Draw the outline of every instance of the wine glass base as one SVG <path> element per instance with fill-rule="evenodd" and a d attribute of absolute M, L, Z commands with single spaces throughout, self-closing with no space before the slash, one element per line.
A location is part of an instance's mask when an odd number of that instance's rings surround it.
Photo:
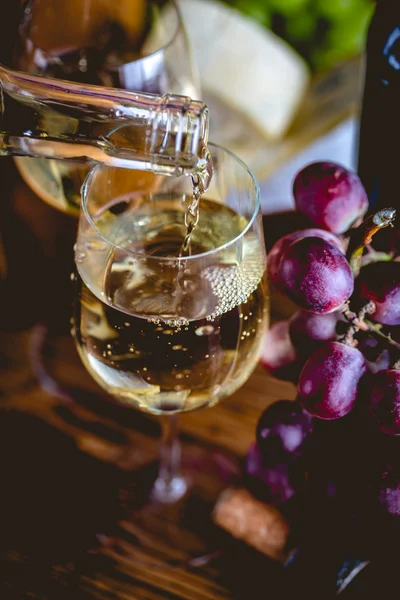
<path fill-rule="evenodd" d="M 119 563 L 123 563 L 133 569 L 149 569 L 190 568 L 203 566 L 222 554 L 227 534 L 214 524 L 212 517 L 213 509 L 220 493 L 225 489 L 236 482 L 240 476 L 240 469 L 236 460 L 220 452 L 198 447 L 185 448 L 181 473 L 167 490 L 157 478 L 158 462 L 152 463 L 130 473 L 131 479 L 129 486 L 123 493 L 122 501 L 125 517 L 120 523 L 114 539 L 102 538 L 103 550 Z"/>

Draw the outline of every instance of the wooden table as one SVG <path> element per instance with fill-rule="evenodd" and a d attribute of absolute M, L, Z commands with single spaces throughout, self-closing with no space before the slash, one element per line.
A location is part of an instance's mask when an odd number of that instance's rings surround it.
<path fill-rule="evenodd" d="M 44 600 L 107 598 L 150 600 L 214 600 L 263 597 L 262 577 L 271 570 L 270 591 L 273 576 L 279 579 L 278 570 L 267 559 L 238 543 L 228 544 L 223 555 L 204 567 L 155 571 L 134 563 L 143 559 L 143 555 L 132 542 L 125 556 L 110 556 L 105 549 L 93 552 L 100 547 L 96 534 L 114 528 L 120 516 L 119 499 L 134 465 L 156 458 L 160 421 L 110 404 L 82 367 L 71 340 L 65 336 L 54 337 L 45 349 L 46 366 L 62 388 L 46 391 L 41 388 L 29 364 L 29 349 L 41 333 L 40 327 L 20 334 L 2 334 L 0 350 L 2 358 L 0 436 L 1 458 L 0 577 L 0 596 L 7 600 L 29 598 Z M 282 397 L 294 397 L 293 385 L 273 379 L 259 367 L 241 390 L 216 407 L 183 416 L 181 420 L 181 436 L 184 453 L 194 447 L 211 448 L 240 463 L 254 437 L 255 424 L 260 413 L 267 403 Z M 67 385 L 81 391 L 78 395 L 62 396 Z M 128 539 L 131 532 L 129 523 L 121 525 Z"/>
<path fill-rule="evenodd" d="M 159 419 L 113 404 L 97 386 L 82 366 L 68 331 L 71 308 L 70 272 L 76 220 L 60 214 L 37 198 L 17 177 L 12 162 L 1 160 L 2 202 L 0 208 L 0 226 L 3 245 L 0 323 L 0 599 L 5 600 L 79 600 L 88 598 L 130 600 L 211 600 L 264 598 L 266 572 L 269 591 L 279 586 L 281 569 L 265 557 L 228 537 L 223 554 L 203 567 L 156 570 L 142 566 L 143 554 L 134 542 L 134 533 L 129 521 L 122 520 L 122 506 L 136 469 L 157 459 L 161 429 Z M 274 379 L 259 366 L 241 390 L 216 407 L 185 415 L 181 419 L 181 437 L 184 457 L 203 450 L 213 452 L 241 470 L 244 455 L 254 438 L 256 420 L 265 406 L 278 398 L 294 398 L 294 385 Z M 104 546 L 104 533 L 116 530 L 126 538 L 126 555 L 115 555 Z M 171 544 L 171 558 L 178 551 Z M 42 343 L 42 362 L 37 360 Z M 42 323 L 47 322 L 48 337 Z M 156 547 L 150 559 L 157 555 Z"/>
<path fill-rule="evenodd" d="M 246 546 L 227 537 L 223 553 L 204 567 L 157 570 L 143 567 L 139 548 L 134 545 L 132 528 L 127 520 L 121 522 L 122 506 L 137 465 L 151 463 L 157 455 L 161 421 L 111 404 L 81 365 L 68 332 L 70 301 L 69 279 L 76 222 L 46 206 L 16 176 L 12 161 L 2 158 L 0 164 L 0 487 L 0 600 L 220 600 L 277 600 L 284 595 L 284 575 L 281 567 Z M 278 398 L 293 398 L 296 390 L 292 384 L 275 379 L 259 366 L 241 390 L 216 407 L 183 416 L 181 420 L 181 438 L 184 456 L 201 449 L 214 451 L 241 469 L 245 453 L 254 438 L 255 424 L 264 407 Z M 6 64 L 13 45 L 8 36 L 16 29 L 11 25 L 19 4 L 14 0 L 3 0 L 3 15 L 9 20 L 0 39 L 0 55 Z M 112 531 L 117 527 L 125 535 L 127 554 L 117 556 L 107 549 L 99 533 Z M 294 228 L 291 218 L 286 216 L 267 231 L 267 239 L 271 244 L 281 232 Z M 50 332 L 43 349 L 43 365 L 34 360 L 45 332 L 40 322 L 46 321 Z M 327 112 L 342 116 L 341 109 L 350 107 L 345 94 L 343 106 L 333 97 L 340 110 Z M 351 77 L 344 82 L 352 94 L 354 81 Z"/>
<path fill-rule="evenodd" d="M 325 595 L 309 593 L 309 581 L 293 593 L 286 594 L 287 575 L 281 566 L 226 534 L 213 560 L 204 566 L 179 566 L 181 551 L 168 538 L 145 553 L 137 537 L 134 519 L 127 519 L 125 510 L 137 472 L 148 464 L 150 471 L 156 465 L 161 429 L 160 419 L 114 404 L 97 386 L 82 366 L 70 335 L 71 293 L 69 277 L 73 263 L 72 247 L 76 229 L 76 220 L 59 213 L 39 200 L 17 177 L 12 161 L 3 158 L 0 162 L 1 199 L 0 211 L 0 600 L 239 600 L 287 600 L 298 594 L 308 600 L 328 600 Z M 262 410 L 274 400 L 295 398 L 295 385 L 276 379 L 259 366 L 240 390 L 217 406 L 182 416 L 180 434 L 184 457 L 211 453 L 224 465 L 232 466 L 240 476 L 246 451 L 254 439 L 256 422 Z M 386 555 L 379 564 L 342 594 L 341 599 L 386 597 L 396 585 L 397 567 L 390 566 Z M 266 240 L 269 245 L 281 234 L 301 225 L 293 214 L 265 219 Z M 147 567 L 149 559 L 153 564 L 166 550 L 177 567 L 165 569 Z M 117 552 L 111 542 L 116 532 L 122 541 Z M 284 306 L 280 298 L 276 305 L 280 310 Z"/>

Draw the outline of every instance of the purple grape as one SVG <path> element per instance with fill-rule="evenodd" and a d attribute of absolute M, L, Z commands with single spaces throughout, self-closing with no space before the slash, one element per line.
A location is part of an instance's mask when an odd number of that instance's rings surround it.
<path fill-rule="evenodd" d="M 375 233 L 371 242 L 371 246 L 374 250 L 378 252 L 382 252 L 396 256 L 399 256 L 400 250 L 400 228 L 398 224 L 393 227 L 383 228 Z"/>
<path fill-rule="evenodd" d="M 289 324 L 288 320 L 283 320 L 273 324 L 265 333 L 262 350 L 260 359 L 263 366 L 271 371 L 275 371 L 294 363 L 297 359 L 296 353 L 289 337 Z"/>
<path fill-rule="evenodd" d="M 293 193 L 297 209 L 303 214 L 312 220 L 317 226 L 337 234 L 341 234 L 348 230 L 353 223 L 367 211 L 368 201 L 365 190 L 358 176 L 340 165 L 332 162 L 315 162 L 306 166 L 296 175 L 293 186 Z"/>
<path fill-rule="evenodd" d="M 388 532 L 393 531 L 394 519 L 398 519 L 400 504 L 400 483 L 399 438 L 388 436 L 379 431 L 365 407 L 359 402 L 354 410 L 341 419 L 333 421 L 315 420 L 309 452 L 308 484 L 307 505 L 312 519 L 316 514 L 320 516 L 321 527 L 331 523 L 339 533 L 340 541 L 349 552 L 352 546 L 368 553 L 379 543 L 387 543 Z"/>
<path fill-rule="evenodd" d="M 378 454 L 377 460 L 372 460 L 365 471 L 363 477 L 359 482 L 358 489 L 359 503 L 355 510 L 366 518 L 367 526 L 372 529 L 371 525 L 378 525 L 382 533 L 386 524 L 390 526 L 384 533 L 386 536 L 390 535 L 390 531 L 396 533 L 395 538 L 396 545 L 398 541 L 398 531 L 393 531 L 392 526 L 397 525 L 396 530 L 400 524 L 400 466 L 396 458 L 399 449 L 392 448 L 392 457 L 388 456 L 385 458 Z"/>
<path fill-rule="evenodd" d="M 385 229 L 383 233 L 382 237 L 385 236 L 385 240 L 387 240 L 387 251 L 394 253 L 397 257 L 400 252 L 400 230 L 399 226 L 388 229 L 390 230 Z"/>
<path fill-rule="evenodd" d="M 390 329 L 391 338 L 398 342 L 400 342 L 400 326 L 391 326 Z"/>
<path fill-rule="evenodd" d="M 391 354 L 386 342 L 371 336 L 369 332 L 364 332 L 362 331 L 357 334 L 358 348 L 363 354 L 366 361 L 367 370 L 371 373 L 374 374 L 381 370 L 388 369 L 391 362 Z"/>
<path fill-rule="evenodd" d="M 354 278 L 350 266 L 342 252 L 331 244 L 317 237 L 309 237 L 293 242 L 286 250 L 280 262 L 280 277 L 285 291 L 289 297 L 301 307 L 312 312 L 320 314 L 333 312 L 343 305 L 353 293 L 354 285 Z"/>
<path fill-rule="evenodd" d="M 262 455 L 256 444 L 252 444 L 249 449 L 247 454 L 245 467 L 248 478 L 247 484 L 252 492 L 263 500 L 272 504 L 279 505 L 283 504 L 296 495 L 298 486 L 293 480 L 294 478 L 291 473 L 291 468 L 286 464 L 279 464 L 272 466 L 268 466 L 264 464 Z"/>
<path fill-rule="evenodd" d="M 298 355 L 308 357 L 325 341 L 332 341 L 337 339 L 336 328 L 338 320 L 338 316 L 336 313 L 318 314 L 303 310 L 298 310 L 291 318 L 289 322 L 289 333 L 291 341 Z"/>
<path fill-rule="evenodd" d="M 346 421 L 352 413 L 340 419 L 330 421 L 315 419 L 313 431 L 310 442 L 308 455 L 308 484 L 310 503 L 317 506 L 317 510 L 323 512 L 326 519 L 328 509 L 342 512 L 342 498 L 344 488 L 347 496 L 347 484 L 348 474 L 352 466 L 354 454 L 351 450 Z M 354 444 L 354 432 L 352 438 Z"/>
<path fill-rule="evenodd" d="M 397 465 L 397 468 L 392 465 L 385 465 L 385 467 L 381 469 L 379 476 L 378 491 L 377 498 L 379 507 L 383 513 L 389 516 L 393 516 L 400 517 L 400 473 Z"/>
<path fill-rule="evenodd" d="M 323 344 L 306 362 L 301 372 L 298 383 L 298 392 L 301 405 L 312 415 L 321 419 L 336 419 L 344 416 L 353 409 L 357 396 L 359 381 L 366 371 L 365 359 L 358 349 L 334 341 Z"/>
<path fill-rule="evenodd" d="M 280 281 L 279 271 L 281 258 L 288 247 L 293 242 L 306 237 L 319 237 L 335 246 L 343 253 L 344 253 L 343 245 L 340 239 L 331 233 L 321 229 L 313 228 L 309 228 L 307 229 L 294 231 L 280 238 L 272 247 L 268 254 L 268 272 L 270 279 L 279 287 Z"/>
<path fill-rule="evenodd" d="M 373 320 L 385 325 L 400 325 L 400 262 L 388 261 L 382 261 L 367 265 L 361 269 L 358 279 L 359 295 L 361 300 L 373 300 L 377 309 L 370 315 Z"/>
<path fill-rule="evenodd" d="M 301 455 L 312 429 L 312 418 L 297 402 L 288 400 L 279 400 L 266 408 L 262 414 L 258 422 L 256 432 L 257 444 L 263 457 L 264 464 L 284 463 L 292 459 Z"/>
<path fill-rule="evenodd" d="M 375 374 L 371 379 L 372 387 L 370 390 L 370 410 L 376 420 L 381 431 L 389 435 L 397 436 L 400 435 L 400 371 L 395 369 L 390 369 L 386 370 L 382 370 Z"/>

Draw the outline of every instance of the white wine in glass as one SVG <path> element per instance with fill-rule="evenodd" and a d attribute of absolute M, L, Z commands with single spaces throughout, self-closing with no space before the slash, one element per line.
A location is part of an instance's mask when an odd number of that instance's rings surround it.
<path fill-rule="evenodd" d="M 192 255 L 186 259 L 177 260 L 183 240 L 185 208 L 190 198 L 179 195 L 157 193 L 150 197 L 145 195 L 131 199 L 117 199 L 95 218 L 96 227 L 100 232 L 107 231 L 107 239 L 118 239 L 119 248 L 110 253 L 99 280 L 90 275 L 101 270 L 93 262 L 104 264 L 98 244 L 89 239 L 89 249 L 82 252 L 86 240 L 80 236 L 76 257 L 79 282 L 79 298 L 75 319 L 78 349 L 86 367 L 96 380 L 115 398 L 142 410 L 158 414 L 186 411 L 212 404 L 235 391 L 248 377 L 258 359 L 259 344 L 265 325 L 264 262 L 260 245 L 253 239 L 243 240 L 241 263 L 237 263 L 236 246 L 218 253 L 214 250 L 239 237 L 248 222 L 227 205 L 204 198 L 200 203 L 200 218 L 191 241 Z M 215 251 L 212 262 L 200 255 Z"/>

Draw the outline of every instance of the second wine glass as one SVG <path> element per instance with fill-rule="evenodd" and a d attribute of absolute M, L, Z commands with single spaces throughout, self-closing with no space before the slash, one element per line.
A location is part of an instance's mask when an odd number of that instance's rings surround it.
<path fill-rule="evenodd" d="M 31 0 L 25 3 L 20 25 L 13 66 L 22 71 L 48 78 L 160 95 L 168 93 L 184 95 L 194 99 L 201 97 L 198 77 L 178 7 L 174 0 L 71 0 L 67 3 L 56 0 Z M 80 188 L 91 165 L 87 160 L 59 160 L 38 158 L 16 157 L 15 161 L 21 176 L 31 189 L 43 200 L 59 210 L 75 215 L 79 212 Z M 111 134 L 99 120 L 97 133 L 99 137 Z M 152 173 L 140 171 L 135 175 L 139 179 L 152 179 Z M 40 127 L 46 129 L 46 124 L 54 132 L 55 123 L 41 123 Z M 76 128 L 75 118 L 71 118 L 69 134 Z M 65 118 L 60 124 L 65 132 Z M 129 139 L 129 144 L 134 146 L 135 140 Z"/>

